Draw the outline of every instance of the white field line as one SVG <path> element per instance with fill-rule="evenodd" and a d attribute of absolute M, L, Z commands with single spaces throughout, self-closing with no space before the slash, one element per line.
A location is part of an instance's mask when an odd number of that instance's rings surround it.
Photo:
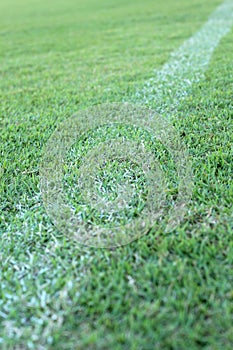
<path fill-rule="evenodd" d="M 190 92 L 192 84 L 196 83 L 202 79 L 205 71 L 210 61 L 213 52 L 218 45 L 221 39 L 230 31 L 233 24 L 233 0 L 226 0 L 212 13 L 208 20 L 199 31 L 183 43 L 181 47 L 175 52 L 171 56 L 170 60 L 163 66 L 161 70 L 155 72 L 155 76 L 151 78 L 146 82 L 142 91 L 138 92 L 135 97 L 134 102 L 138 101 L 143 104 L 149 105 L 154 101 L 156 111 L 168 117 L 174 112 L 182 99 Z"/>

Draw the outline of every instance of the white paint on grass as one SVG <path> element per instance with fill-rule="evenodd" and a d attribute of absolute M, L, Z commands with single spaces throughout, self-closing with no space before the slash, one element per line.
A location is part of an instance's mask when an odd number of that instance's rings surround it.
<path fill-rule="evenodd" d="M 183 43 L 183 45 L 175 52 L 171 56 L 170 60 L 164 65 L 160 71 L 156 71 L 156 75 L 147 81 L 143 89 L 136 94 L 136 98 L 140 103 L 149 105 L 154 101 L 156 111 L 169 117 L 177 108 L 180 102 L 190 91 L 192 84 L 196 83 L 201 80 L 209 63 L 214 50 L 218 45 L 221 39 L 230 31 L 233 24 L 233 0 L 226 0 L 212 13 L 208 20 L 198 32 Z"/>
<path fill-rule="evenodd" d="M 229 32 L 233 23 L 233 0 L 227 0 L 216 9 L 206 23 L 194 36 L 189 39 L 172 55 L 170 59 L 155 76 L 146 83 L 143 89 L 135 98 L 142 103 L 149 104 L 154 100 L 158 114 L 137 105 L 129 104 L 107 104 L 83 110 L 67 120 L 58 127 L 47 143 L 40 169 L 41 187 L 44 203 L 48 214 L 57 226 L 60 231 L 70 235 L 81 243 L 95 247 L 116 247 L 126 244 L 148 232 L 151 227 L 155 227 L 155 223 L 165 218 L 167 232 L 175 228 L 183 220 L 192 192 L 192 179 L 191 164 L 184 146 L 169 119 L 160 117 L 161 114 L 169 117 L 176 109 L 181 99 L 189 93 L 191 86 L 202 78 L 214 50 L 223 36 Z M 148 150 L 144 148 L 143 140 L 136 142 L 134 147 L 124 138 L 117 143 L 115 138 L 108 142 L 104 142 L 93 152 L 87 154 L 83 164 L 79 169 L 80 173 L 79 189 L 90 207 L 98 210 L 97 214 L 107 218 L 112 225 L 105 225 L 94 218 L 92 213 L 79 198 L 80 202 L 78 208 L 73 208 L 64 192 L 63 179 L 63 169 L 67 152 L 81 136 L 98 127 L 108 125 L 115 128 L 118 123 L 144 128 L 162 143 L 170 153 L 176 166 L 179 183 L 177 187 L 178 195 L 169 207 L 167 197 L 163 197 L 164 193 L 169 195 L 169 187 L 165 176 L 165 182 L 152 156 L 147 159 Z M 147 178 L 148 193 L 146 202 L 139 215 L 125 223 L 120 220 L 115 223 L 108 219 L 113 217 L 112 212 L 118 218 L 120 214 L 118 209 L 119 205 L 111 204 L 108 198 L 99 196 L 95 187 L 95 178 L 92 174 L 93 163 L 95 168 L 94 174 L 104 167 L 106 159 L 120 158 L 125 159 L 133 159 L 143 170 L 147 174 L 147 167 L 152 173 Z M 118 202 L 123 204 L 124 209 L 129 209 L 128 200 L 130 194 L 126 183 Z"/>

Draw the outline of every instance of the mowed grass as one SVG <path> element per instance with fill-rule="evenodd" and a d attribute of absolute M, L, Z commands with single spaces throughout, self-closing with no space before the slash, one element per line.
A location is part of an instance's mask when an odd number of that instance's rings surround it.
<path fill-rule="evenodd" d="M 183 101 L 172 119 L 175 127 L 189 151 L 193 166 L 194 184 L 192 199 L 183 223 L 171 233 L 165 233 L 163 224 L 139 240 L 119 249 L 107 250 L 84 247 L 56 230 L 44 209 L 39 186 L 39 167 L 43 148 L 57 125 L 81 109 L 105 102 L 132 101 L 137 91 L 141 90 L 146 80 L 167 61 L 171 53 L 200 28 L 220 1 L 200 0 L 184 1 L 124 0 L 118 1 L 70 0 L 66 1 L 24 0 L 2 0 L 0 4 L 0 44 L 1 70 L 0 91 L 1 95 L 0 114 L 0 233 L 1 278 L 0 295 L 0 349 L 8 349 L 117 349 L 173 349 L 203 349 L 207 350 L 232 349 L 233 339 L 233 217 L 232 213 L 233 191 L 232 175 L 233 171 L 232 154 L 233 125 L 232 108 L 233 74 L 232 68 L 233 54 L 232 49 L 233 31 L 223 38 L 213 57 L 203 80 L 194 86 L 191 94 Z"/>

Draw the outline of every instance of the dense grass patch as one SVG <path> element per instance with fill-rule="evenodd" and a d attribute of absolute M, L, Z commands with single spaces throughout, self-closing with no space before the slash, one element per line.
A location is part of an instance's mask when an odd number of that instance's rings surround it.
<path fill-rule="evenodd" d="M 204 79 L 193 87 L 192 93 L 182 103 L 172 119 L 176 129 L 189 151 L 193 163 L 194 183 L 193 196 L 183 224 L 168 234 L 162 224 L 141 239 L 116 250 L 85 248 L 55 229 L 44 209 L 39 186 L 39 166 L 43 148 L 58 124 L 85 107 L 106 102 L 132 101 L 137 91 L 141 90 L 146 80 L 167 61 L 171 53 L 200 28 L 220 1 L 182 0 L 161 2 L 149 0 L 96 1 L 92 0 L 45 1 L 33 0 L 3 0 L 0 5 L 0 86 L 1 94 L 0 117 L 0 230 L 1 234 L 0 345 L 1 349 L 102 349 L 231 349 L 233 340 L 233 306 L 232 275 L 233 253 L 233 226 L 232 205 L 233 199 L 232 126 L 232 94 L 233 84 L 232 61 L 232 32 L 223 39 L 214 54 Z"/>

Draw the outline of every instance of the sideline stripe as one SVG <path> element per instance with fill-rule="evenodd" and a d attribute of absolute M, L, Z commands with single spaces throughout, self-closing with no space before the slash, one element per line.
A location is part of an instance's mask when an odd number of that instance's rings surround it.
<path fill-rule="evenodd" d="M 168 118 L 174 112 L 182 99 L 190 92 L 192 84 L 199 82 L 203 78 L 206 68 L 210 61 L 213 52 L 218 45 L 221 39 L 230 31 L 233 24 L 233 0 L 226 0 L 212 13 L 208 20 L 199 31 L 183 43 L 181 47 L 175 52 L 171 56 L 170 60 L 164 65 L 160 71 L 155 71 L 156 76 L 149 79 L 142 90 L 136 94 L 136 101 L 147 105 L 154 101 L 156 102 L 155 109 L 159 114 L 165 114 Z"/>

